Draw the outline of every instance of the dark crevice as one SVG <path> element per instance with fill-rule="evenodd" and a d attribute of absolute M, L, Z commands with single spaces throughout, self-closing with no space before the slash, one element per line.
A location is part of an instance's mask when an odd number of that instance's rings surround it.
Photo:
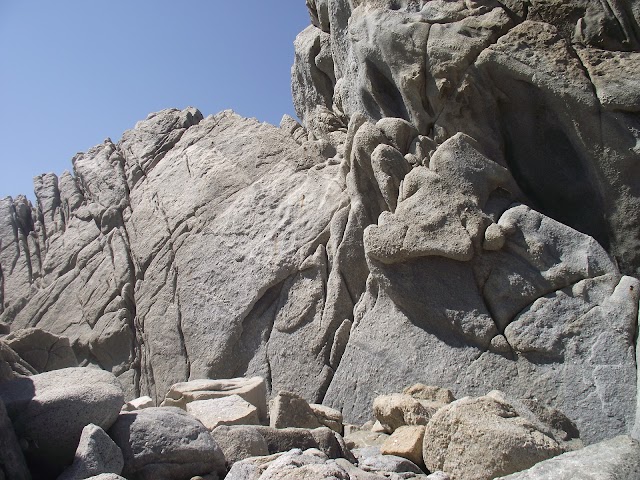
<path fill-rule="evenodd" d="M 372 61 L 365 59 L 364 63 L 365 77 L 369 84 L 369 91 L 365 89 L 361 91 L 365 110 L 370 116 L 376 120 L 386 117 L 393 117 L 400 118 L 411 121 L 401 93 L 393 81 L 388 78 Z"/>
<path fill-rule="evenodd" d="M 546 103 L 533 86 L 520 80 L 509 81 L 506 98 L 512 101 L 499 100 L 497 104 L 500 118 L 506 163 L 518 185 L 535 209 L 548 216 L 596 239 L 605 249 L 609 248 L 610 242 L 602 198 L 591 177 L 587 161 L 572 143 L 556 113 Z"/>

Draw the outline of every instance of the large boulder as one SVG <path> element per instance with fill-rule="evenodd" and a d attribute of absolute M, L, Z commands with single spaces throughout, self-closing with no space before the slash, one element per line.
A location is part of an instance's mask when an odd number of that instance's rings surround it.
<path fill-rule="evenodd" d="M 90 477 L 102 474 L 114 474 L 118 475 L 122 473 L 124 462 L 123 456 L 121 450 L 105 432 L 102 428 L 92 424 L 88 424 L 83 430 L 75 455 L 73 464 L 58 477 L 58 480 L 81 480 Z"/>
<path fill-rule="evenodd" d="M 25 454 L 30 467 L 35 472 L 45 472 L 45 477 L 55 476 L 72 463 L 84 427 L 92 423 L 106 430 L 115 422 L 124 402 L 124 397 L 121 385 L 113 374 L 94 368 L 68 368 L 17 379 L 4 383 L 0 391 L 0 398 L 4 403 L 15 428 L 16 434 L 23 445 Z"/>
<path fill-rule="evenodd" d="M 556 438 L 551 428 L 543 423 L 529 410 L 518 402 L 512 402 L 499 392 L 492 392 L 486 396 L 474 398 L 465 397 L 442 408 L 432 417 L 424 432 L 423 456 L 426 467 L 431 471 L 441 470 L 450 474 L 453 479 L 476 480 L 487 480 L 529 468 L 535 464 L 565 452 L 569 447 L 562 439 Z"/>
<path fill-rule="evenodd" d="M 629 480 L 640 478 L 640 442 L 628 436 L 620 436 L 612 439 L 588 446 L 583 449 L 566 453 L 551 459 L 543 461 L 524 471 L 500 478 L 512 480 L 541 480 L 551 478 L 558 480 Z"/>
<path fill-rule="evenodd" d="M 340 411 L 320 404 L 309 404 L 311 409 L 319 422 L 323 425 L 330 428 L 338 433 L 342 435 L 344 430 L 343 421 L 343 417 Z"/>
<path fill-rule="evenodd" d="M 211 473 L 219 473 L 223 475 L 226 471 L 224 455 L 205 427 L 197 420 L 179 408 L 173 407 L 155 407 L 137 411 L 121 413 L 108 433 L 122 451 L 124 459 L 123 476 L 133 480 L 171 479 L 190 478 L 197 475 L 204 476 Z"/>

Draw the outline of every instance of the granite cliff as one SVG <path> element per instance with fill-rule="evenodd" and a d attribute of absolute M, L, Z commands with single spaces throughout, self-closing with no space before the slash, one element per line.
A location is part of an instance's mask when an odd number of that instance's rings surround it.
<path fill-rule="evenodd" d="M 35 206 L 23 197 L 0 199 L 0 326 L 11 345 L 24 329 L 37 328 L 68 339 L 78 364 L 97 366 L 117 376 L 128 400 L 146 394 L 159 404 L 173 384 L 195 379 L 263 376 L 269 392 L 292 391 L 310 401 L 339 409 L 350 423 L 367 421 L 373 398 L 418 382 L 450 388 L 458 398 L 499 389 L 515 397 L 541 400 L 564 412 L 576 425 L 585 444 L 640 430 L 637 358 L 640 250 L 640 2 L 616 0 L 306 0 L 313 23 L 296 38 L 291 90 L 300 122 L 286 116 L 278 128 L 226 111 L 206 118 L 195 108 L 165 110 L 148 116 L 114 144 L 111 139 L 73 158 L 73 172 L 35 178 Z M 59 344 L 53 339 L 39 353 L 42 365 L 5 355 L 7 377 L 53 369 Z"/>

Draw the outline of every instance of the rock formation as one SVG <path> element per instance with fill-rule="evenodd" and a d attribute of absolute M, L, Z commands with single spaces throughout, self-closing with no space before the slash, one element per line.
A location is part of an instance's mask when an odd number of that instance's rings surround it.
<path fill-rule="evenodd" d="M 373 399 L 418 382 L 449 388 L 457 398 L 500 390 L 514 398 L 540 400 L 566 413 L 587 444 L 629 433 L 640 436 L 637 358 L 640 250 L 640 5 L 616 0 L 306 0 L 313 23 L 296 38 L 292 83 L 293 100 L 301 124 L 286 115 L 279 128 L 227 111 L 205 118 L 194 108 L 153 113 L 114 143 L 109 140 L 73 158 L 73 172 L 35 178 L 36 205 L 21 197 L 0 199 L 0 331 L 13 336 L 0 344 L 0 379 L 41 372 L 60 360 L 108 370 L 120 380 L 127 400 L 147 395 L 159 404 L 174 384 L 191 380 L 262 376 L 270 395 L 285 391 L 339 410 L 348 423 L 369 420 Z M 27 328 L 49 333 L 47 339 L 28 347 L 37 366 L 11 348 Z M 345 465 L 326 467 L 322 454 L 298 452 L 276 462 L 300 461 L 311 469 L 348 469 Z M 255 473 L 272 467 L 234 464 Z"/>

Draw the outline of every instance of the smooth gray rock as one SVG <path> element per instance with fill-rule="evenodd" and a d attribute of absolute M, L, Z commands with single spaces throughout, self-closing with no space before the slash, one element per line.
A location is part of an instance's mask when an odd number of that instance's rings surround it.
<path fill-rule="evenodd" d="M 328 459 L 323 453 L 313 449 L 308 449 L 304 451 L 300 449 L 293 449 L 287 452 L 266 457 L 255 457 L 234 464 L 226 478 L 230 480 L 273 480 L 277 479 L 304 480 L 323 480 L 329 478 L 339 480 L 382 480 L 386 479 L 395 480 L 427 477 L 417 473 L 406 471 L 399 474 L 392 471 L 375 471 L 375 473 L 361 469 L 344 459 Z M 385 464 L 388 466 L 394 468 L 399 466 L 392 461 Z"/>
<path fill-rule="evenodd" d="M 85 480 L 126 480 L 125 478 L 115 474 L 109 473 L 105 473 L 103 474 L 98 475 L 90 477 L 89 477 Z"/>
<path fill-rule="evenodd" d="M 123 456 L 121 450 L 105 432 L 102 428 L 92 424 L 89 424 L 83 429 L 75 456 L 73 464 L 62 473 L 57 480 L 81 480 L 90 477 L 102 474 L 114 474 L 118 475 L 122 472 L 124 464 Z"/>
<path fill-rule="evenodd" d="M 67 368 L 16 379 L 3 384 L 0 390 L 0 396 L 13 423 L 18 438 L 21 443 L 29 466 L 34 472 L 43 472 L 47 477 L 59 475 L 64 468 L 71 464 L 83 430 L 87 424 L 94 424 L 106 430 L 116 421 L 124 400 L 122 388 L 117 380 L 111 373 L 92 368 Z"/>
<path fill-rule="evenodd" d="M 108 433 L 122 451 L 124 459 L 123 475 L 128 478 L 143 479 L 159 479 L 190 478 L 197 475 L 206 475 L 212 472 L 226 473 L 224 455 L 205 427 L 198 421 L 180 409 L 173 407 L 156 407 L 133 412 L 122 412 Z"/>
<path fill-rule="evenodd" d="M 640 443 L 628 436 L 620 436 L 612 439 L 591 445 L 580 450 L 565 453 L 559 456 L 539 463 L 527 470 L 500 478 L 512 480 L 540 480 L 550 478 L 561 480 L 606 480 L 610 479 L 623 480 L 632 480 L 640 477 Z"/>

